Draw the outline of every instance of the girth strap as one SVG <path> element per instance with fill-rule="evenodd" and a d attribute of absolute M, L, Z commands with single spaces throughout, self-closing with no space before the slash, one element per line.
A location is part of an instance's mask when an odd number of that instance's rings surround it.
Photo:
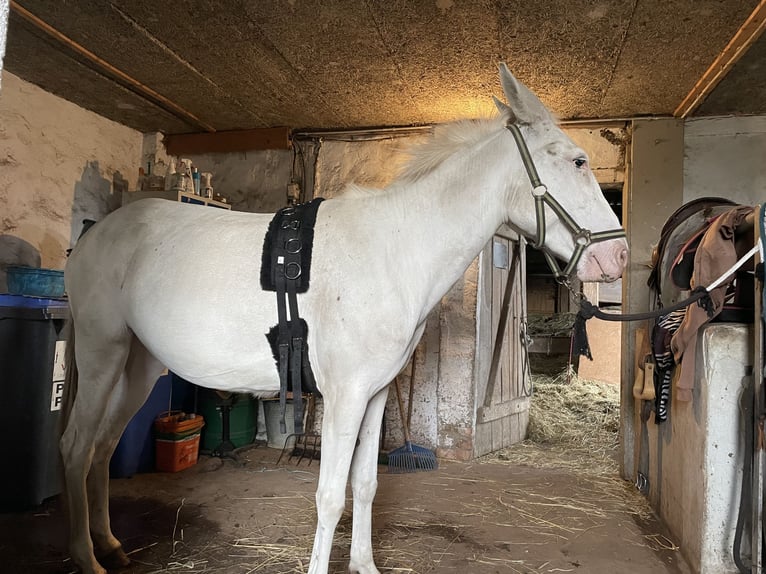
<path fill-rule="evenodd" d="M 264 289 L 276 291 L 278 323 L 266 334 L 276 361 L 280 382 L 280 432 L 286 433 L 285 417 L 288 391 L 293 390 L 294 434 L 303 434 L 303 392 L 318 392 L 308 357 L 307 326 L 299 314 L 297 295 L 308 290 L 314 225 L 321 197 L 312 202 L 282 209 L 272 219 L 264 243 L 261 273 L 261 284 Z"/>

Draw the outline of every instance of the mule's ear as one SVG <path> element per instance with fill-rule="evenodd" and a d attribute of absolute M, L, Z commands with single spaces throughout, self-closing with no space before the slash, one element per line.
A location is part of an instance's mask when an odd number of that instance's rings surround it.
<path fill-rule="evenodd" d="M 500 113 L 504 116 L 508 116 L 509 121 L 515 121 L 515 117 L 512 109 L 506 104 L 493 95 L 492 97 L 495 104 Z"/>
<path fill-rule="evenodd" d="M 518 123 L 527 124 L 532 124 L 545 121 L 553 121 L 553 117 L 538 98 L 525 86 L 512 75 L 505 63 L 500 63 L 499 66 L 501 81 L 505 95 L 515 116 Z"/>

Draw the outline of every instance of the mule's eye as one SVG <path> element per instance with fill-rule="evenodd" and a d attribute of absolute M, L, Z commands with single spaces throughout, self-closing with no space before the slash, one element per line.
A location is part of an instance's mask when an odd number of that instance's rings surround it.
<path fill-rule="evenodd" d="M 574 163 L 577 168 L 582 168 L 583 166 L 587 165 L 587 159 L 583 157 L 579 157 L 575 159 L 574 158 Z"/>

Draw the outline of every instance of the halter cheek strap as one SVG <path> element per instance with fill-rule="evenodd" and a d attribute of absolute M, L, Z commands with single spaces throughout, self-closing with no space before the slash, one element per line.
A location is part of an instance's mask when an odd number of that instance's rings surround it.
<path fill-rule="evenodd" d="M 626 237 L 624 229 L 618 229 L 593 233 L 589 230 L 579 226 L 571 216 L 548 191 L 547 187 L 541 182 L 533 160 L 519 128 L 515 123 L 509 122 L 506 126 L 513 136 L 517 144 L 518 149 L 532 186 L 535 203 L 535 210 L 537 227 L 535 237 L 531 244 L 536 248 L 542 250 L 549 266 L 557 279 L 565 281 L 575 272 L 577 264 L 585 250 L 591 243 Z M 562 271 L 554 256 L 545 245 L 546 226 L 545 221 L 545 208 L 546 204 L 570 231 L 576 247 L 569 261 Z"/>

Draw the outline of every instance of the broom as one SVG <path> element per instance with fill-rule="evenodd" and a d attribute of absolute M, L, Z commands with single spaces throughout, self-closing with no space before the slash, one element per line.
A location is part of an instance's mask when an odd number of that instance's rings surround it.
<path fill-rule="evenodd" d="M 405 445 L 392 451 L 388 455 L 388 473 L 408 473 L 438 469 L 438 462 L 434 453 L 426 447 L 412 444 L 409 429 L 409 420 L 405 420 L 404 409 L 398 375 L 394 380 L 394 382 L 405 441 Z M 411 372 L 409 404 L 408 413 L 411 413 L 412 399 L 412 391 L 414 384 L 415 357 L 413 353 Z"/>

